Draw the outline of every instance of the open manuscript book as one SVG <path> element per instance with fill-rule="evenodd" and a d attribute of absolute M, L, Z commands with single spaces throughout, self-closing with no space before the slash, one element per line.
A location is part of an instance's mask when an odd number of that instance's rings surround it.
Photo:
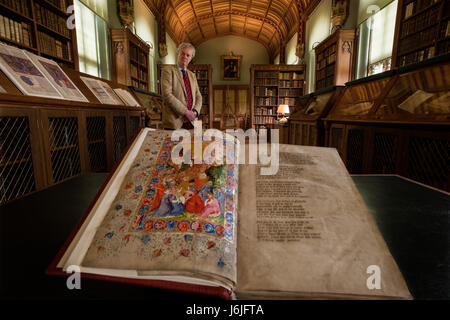
<path fill-rule="evenodd" d="M 159 287 L 212 294 L 228 298 L 234 293 L 239 298 L 380 298 L 407 299 L 411 297 L 403 278 L 382 237 L 335 149 L 327 148 L 280 145 L 279 153 L 280 165 L 276 175 L 261 175 L 261 165 L 211 162 L 191 165 L 174 163 L 170 156 L 177 143 L 171 140 L 171 132 L 143 129 L 133 143 L 82 221 L 50 268 L 49 273 L 63 273 L 70 266 L 79 266 L 82 276 L 124 281 Z M 378 266 L 380 273 L 380 288 L 368 289 L 368 266 Z M 227 157 L 238 157 L 237 139 L 233 143 L 236 148 L 225 149 Z M 209 143 L 203 142 L 204 151 Z"/>

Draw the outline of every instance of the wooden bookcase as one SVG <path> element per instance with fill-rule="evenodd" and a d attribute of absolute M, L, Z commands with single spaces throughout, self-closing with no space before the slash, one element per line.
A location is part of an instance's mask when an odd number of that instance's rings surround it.
<path fill-rule="evenodd" d="M 67 7 L 73 4 L 73 0 L 2 0 L 0 3 L 0 41 L 13 45 L 53 60 L 64 66 L 74 69 L 78 69 L 78 61 L 76 35 L 75 27 L 73 30 L 67 29 L 67 21 L 71 15 L 66 13 Z"/>
<path fill-rule="evenodd" d="M 148 91 L 150 87 L 150 79 L 149 58 L 150 46 L 144 41 L 134 34 L 128 29 L 111 29 L 112 49 L 113 58 L 114 74 L 113 78 L 117 82 L 127 86 L 131 86 Z"/>
<path fill-rule="evenodd" d="M 355 30 L 351 29 L 338 29 L 338 30 L 321 42 L 315 49 L 316 60 L 315 89 L 317 91 L 330 87 L 338 85 L 345 85 L 346 82 L 352 80 L 353 68 L 353 59 L 355 48 Z"/>
<path fill-rule="evenodd" d="M 251 105 L 250 111 L 251 117 L 250 125 L 257 130 L 266 128 L 270 125 L 276 123 L 277 117 L 277 109 L 279 104 L 289 104 L 292 113 L 294 107 L 297 103 L 298 97 L 302 96 L 304 92 L 304 85 L 305 65 L 251 65 L 251 85 L 250 87 Z"/>
<path fill-rule="evenodd" d="M 203 128 L 212 128 L 213 112 L 213 106 L 212 83 L 212 69 L 211 65 L 205 64 L 201 64 L 197 65 L 193 64 L 188 66 L 188 69 L 195 73 L 202 97 L 202 109 L 199 118 L 202 122 Z"/>
<path fill-rule="evenodd" d="M 112 169 L 134 136 L 144 125 L 144 108 L 119 105 L 101 104 L 80 78 L 80 76 L 92 77 L 69 68 L 62 68 L 89 101 L 83 102 L 27 96 L 23 95 L 7 77 L 4 73 L 0 72 L 0 85 L 8 92 L 0 94 L 0 206 L 21 197 L 67 180 L 87 172 L 106 172 Z M 111 88 L 121 88 L 127 90 L 136 97 L 126 86 L 102 79 L 109 84 Z"/>
<path fill-rule="evenodd" d="M 392 67 L 399 67 L 423 61 L 432 57 L 450 52 L 450 2 L 445 0 L 399 0 L 397 9 L 396 28 L 393 51 L 393 56 Z"/>

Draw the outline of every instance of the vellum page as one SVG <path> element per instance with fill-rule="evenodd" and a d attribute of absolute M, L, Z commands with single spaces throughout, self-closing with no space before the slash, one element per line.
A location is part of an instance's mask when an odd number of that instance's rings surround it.
<path fill-rule="evenodd" d="M 238 254 L 238 284 L 236 290 L 237 296 L 241 298 L 271 297 L 288 298 L 411 298 L 402 276 L 362 199 L 335 149 L 286 145 L 280 145 L 280 168 L 275 176 L 260 176 L 260 165 L 241 165 L 240 172 L 239 198 L 247 201 L 239 201 Z M 369 289 L 367 285 L 368 279 L 373 286 L 378 283 L 371 277 L 374 273 L 368 266 L 379 266 L 380 288 Z"/>
<path fill-rule="evenodd" d="M 102 274 L 148 279 L 167 279 L 178 280 L 182 277 L 190 278 L 187 282 L 195 282 L 194 279 L 214 282 L 231 289 L 236 280 L 236 218 L 238 165 L 223 163 L 202 164 L 194 165 L 182 164 L 178 166 L 171 161 L 171 151 L 178 144 L 170 139 L 170 131 L 148 131 L 135 159 L 120 185 L 119 190 L 106 213 L 104 219 L 94 231 L 86 229 L 85 233 L 96 232 L 86 252 L 79 254 L 81 271 Z"/>

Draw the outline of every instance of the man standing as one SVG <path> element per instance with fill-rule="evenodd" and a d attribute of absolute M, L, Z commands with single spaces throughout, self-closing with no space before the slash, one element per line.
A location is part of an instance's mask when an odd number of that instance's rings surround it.
<path fill-rule="evenodd" d="M 162 124 L 165 129 L 177 129 L 181 128 L 188 129 L 193 129 L 192 121 L 197 118 L 200 113 L 202 104 L 202 98 L 195 74 L 186 68 L 195 55 L 195 49 L 191 43 L 181 43 L 177 50 L 177 65 L 162 68 L 161 79 L 162 93 L 164 104 L 162 114 Z"/>

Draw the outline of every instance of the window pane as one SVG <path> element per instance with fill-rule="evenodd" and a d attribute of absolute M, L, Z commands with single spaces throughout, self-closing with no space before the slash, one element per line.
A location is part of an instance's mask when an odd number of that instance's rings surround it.
<path fill-rule="evenodd" d="M 97 52 L 97 42 L 95 29 L 95 14 L 79 1 L 75 0 L 75 17 L 77 32 L 77 39 L 79 62 L 79 68 L 81 72 L 87 73 L 98 77 Z"/>
<path fill-rule="evenodd" d="M 102 19 L 100 17 L 96 16 L 97 43 L 98 50 L 97 53 L 98 53 L 99 77 L 110 80 L 110 71 L 109 54 L 108 31 L 108 26 L 106 22 Z"/>
<path fill-rule="evenodd" d="M 397 5 L 397 0 L 395 0 L 384 8 L 372 16 L 373 19 L 372 28 L 371 42 L 369 56 L 369 63 L 372 64 L 378 62 L 391 56 L 392 54 L 392 50 L 395 26 L 396 15 Z"/>

